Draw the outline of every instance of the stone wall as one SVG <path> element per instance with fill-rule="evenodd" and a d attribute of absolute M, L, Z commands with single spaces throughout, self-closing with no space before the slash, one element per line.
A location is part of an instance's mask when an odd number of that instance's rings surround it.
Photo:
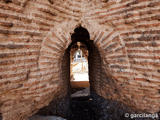
<path fill-rule="evenodd" d="M 103 89 L 99 90 L 99 86 L 97 89 L 98 94 L 107 99 L 115 100 L 121 102 L 127 106 L 138 111 L 150 112 L 152 113 L 160 111 L 160 55 L 159 57 L 160 49 L 159 37 L 160 29 L 160 16 L 159 14 L 160 0 L 78 0 L 59 0 L 55 1 L 49 0 L 1 0 L 0 3 L 0 113 L 2 113 L 4 120 L 23 120 L 36 113 L 41 108 L 48 105 L 52 100 L 56 99 L 58 95 L 65 94 L 62 91 L 62 74 L 61 61 L 66 50 L 71 42 L 71 35 L 74 29 L 80 25 L 88 30 L 91 39 L 99 51 L 102 61 L 101 66 L 103 74 L 101 76 L 102 80 L 94 81 L 98 85 L 103 84 Z M 111 82 L 108 82 L 108 77 Z"/>

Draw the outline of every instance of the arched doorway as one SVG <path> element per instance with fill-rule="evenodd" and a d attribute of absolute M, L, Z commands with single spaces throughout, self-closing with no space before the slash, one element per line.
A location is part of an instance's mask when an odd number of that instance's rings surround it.
<path fill-rule="evenodd" d="M 86 71 L 85 68 L 86 70 L 85 66 L 88 67 L 88 61 L 89 56 L 89 52 L 91 48 L 91 42 L 90 37 L 88 31 L 84 28 L 80 26 L 75 29 L 74 32 L 71 37 L 72 38 L 72 42 L 69 47 L 68 49 L 69 49 L 71 56 L 71 67 L 70 65 L 71 70 L 73 73 L 71 73 L 71 82 L 70 80 L 71 86 L 71 115 L 69 119 L 71 120 L 73 119 L 78 120 L 87 119 L 85 120 L 90 120 L 94 119 L 94 115 L 90 105 L 90 89 L 89 78 L 87 79 L 86 73 L 89 77 L 89 71 L 87 67 Z M 78 67 L 80 68 L 77 70 L 77 74 L 76 73 L 75 76 L 74 75 L 75 69 L 73 68 L 77 66 Z M 75 80 L 76 81 L 72 80 L 72 78 L 75 79 Z M 79 69 L 81 72 L 78 71 Z M 76 79 L 76 75 L 77 75 L 77 77 Z M 77 56 L 74 55 L 76 54 Z M 76 64 L 73 64 L 74 63 Z"/>
<path fill-rule="evenodd" d="M 119 120 L 123 115 L 124 112 L 118 112 L 123 108 L 127 109 L 120 103 L 113 100 L 111 95 L 114 94 L 116 98 L 117 91 L 117 87 L 115 81 L 111 75 L 106 69 L 106 64 L 102 55 L 104 51 L 98 41 L 100 40 L 102 35 L 100 33 L 97 38 L 91 37 L 87 29 L 81 26 L 76 27 L 72 27 L 75 28 L 73 32 L 71 32 L 70 37 L 68 37 L 70 32 L 66 34 L 62 32 L 68 30 L 64 30 L 60 29 L 59 32 L 52 32 L 44 41 L 42 45 L 41 52 L 42 53 L 40 57 L 39 68 L 44 68 L 43 66 L 45 65 L 45 68 L 52 68 L 49 72 L 52 72 L 50 80 L 48 86 L 53 85 L 52 90 L 53 90 L 52 95 L 48 98 L 51 102 L 45 107 L 39 110 L 38 114 L 43 115 L 55 115 L 60 116 L 73 120 L 97 120 L 101 118 L 104 119 L 115 118 Z M 71 95 L 72 95 L 71 76 L 71 63 L 73 54 L 77 49 L 76 47 L 80 48 L 81 52 L 83 52 L 88 62 L 89 89 L 89 93 L 87 97 L 79 97 L 73 100 Z M 43 69 L 42 70 L 41 74 L 46 74 Z M 48 63 L 44 64 L 43 65 L 44 61 Z M 49 100 L 46 97 L 44 100 Z M 110 111 L 115 111 L 111 114 Z M 56 88 L 54 87 L 56 84 Z M 112 104 L 116 104 L 115 106 Z"/>
<path fill-rule="evenodd" d="M 78 26 L 74 31 L 74 32 L 71 36 L 71 42 L 67 49 L 66 49 L 64 54 L 61 60 L 62 60 L 61 65 L 61 89 L 58 96 L 58 93 L 57 96 L 47 107 L 42 108 L 39 112 L 39 114 L 44 115 L 56 115 L 66 117 L 70 117 L 70 115 L 72 119 L 89 119 L 93 119 L 94 115 L 95 115 L 92 110 L 91 107 L 90 103 L 92 99 L 92 95 L 89 93 L 93 93 L 100 92 L 100 88 L 101 86 L 98 81 L 100 81 L 101 77 L 101 59 L 100 54 L 97 47 L 95 46 L 93 42 L 90 38 L 89 32 L 84 28 L 80 26 Z M 88 65 L 87 66 L 88 68 L 87 73 L 89 77 L 89 81 L 88 82 L 80 83 L 79 87 L 80 85 L 89 87 L 89 91 L 88 95 L 83 98 L 83 97 L 84 96 L 75 98 L 76 100 L 77 101 L 72 100 L 71 96 L 73 89 L 71 83 L 71 79 L 72 79 L 71 75 L 71 71 L 72 65 L 71 66 L 72 58 L 72 57 L 77 50 L 81 51 L 83 54 L 83 56 L 86 60 Z M 78 111 L 82 113 L 76 113 L 74 112 L 76 111 L 77 112 L 73 106 L 72 104 L 74 104 L 76 108 L 79 107 L 75 105 L 80 103 L 77 102 L 82 102 L 81 105 L 84 101 L 85 104 L 78 106 L 82 109 Z M 79 118 L 79 115 L 82 115 L 85 118 Z M 88 112 L 84 111 L 87 110 Z M 99 91 L 96 90 L 98 89 Z M 75 114 L 72 116 L 71 115 Z"/>

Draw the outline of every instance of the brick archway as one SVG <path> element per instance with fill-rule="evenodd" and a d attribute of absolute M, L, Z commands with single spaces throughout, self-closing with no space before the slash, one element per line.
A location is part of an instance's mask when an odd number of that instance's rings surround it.
<path fill-rule="evenodd" d="M 103 49 L 101 48 L 101 44 L 98 43 L 98 40 L 102 39 L 101 36 L 96 37 L 97 33 L 104 33 L 104 31 L 98 31 L 101 29 L 94 29 L 97 28 L 104 28 L 98 25 L 99 24 L 93 23 L 83 22 L 77 23 L 73 21 L 66 21 L 56 26 L 51 30 L 50 31 L 43 40 L 42 44 L 41 45 L 40 54 L 38 62 L 38 66 L 40 71 L 40 74 L 42 77 L 41 79 L 43 79 L 43 73 L 44 74 L 47 72 L 43 70 L 44 68 L 57 67 L 61 65 L 61 63 L 60 62 L 65 52 L 65 51 L 68 47 L 72 41 L 71 40 L 71 34 L 73 34 L 74 29 L 80 25 L 88 30 L 88 31 L 90 35 L 90 39 L 93 40 L 94 44 L 99 48 L 100 52 L 104 53 Z M 96 25 L 97 27 L 94 26 Z M 58 66 L 53 66 L 56 65 Z M 49 72 L 51 72 L 50 70 Z M 103 58 L 103 55 L 102 56 Z"/>
<path fill-rule="evenodd" d="M 160 109 L 160 80 L 159 82 L 160 76 L 160 61 L 159 56 L 160 50 L 159 35 L 160 31 L 159 6 L 160 0 L 122 0 L 117 2 L 114 0 L 61 0 L 56 1 L 40 0 L 0 0 L 0 39 L 0 105 L 0 112 L 2 115 L 4 120 L 19 120 L 24 119 L 35 113 L 41 108 L 49 103 L 58 93 L 59 89 L 59 82 L 60 70 L 48 69 L 46 68 L 55 68 L 62 65 L 61 63 L 57 64 L 57 61 L 61 60 L 65 50 L 68 46 L 70 42 L 70 37 L 76 27 L 80 25 L 88 30 L 91 38 L 98 49 L 102 58 L 104 73 L 112 79 L 110 82 L 104 75 L 101 81 L 103 85 L 100 95 L 107 99 L 119 101 L 131 108 L 135 109 L 137 111 L 142 111 L 150 113 L 157 113 Z M 56 71 L 57 75 L 53 75 Z M 50 81 L 53 82 L 50 86 Z M 53 81 L 52 78 L 56 78 Z"/>
<path fill-rule="evenodd" d="M 54 27 L 46 36 L 43 41 L 41 45 L 40 54 L 38 63 L 38 67 L 40 71 L 41 80 L 42 84 L 44 80 L 45 87 L 48 88 L 48 94 L 49 95 L 45 97 L 48 97 L 47 101 L 44 102 L 43 106 L 47 105 L 51 101 L 57 98 L 58 94 L 64 94 L 60 97 L 64 97 L 67 96 L 68 87 L 67 89 L 68 82 L 64 82 L 63 69 L 67 69 L 62 67 L 63 66 L 65 61 L 64 60 L 65 52 L 68 47 L 71 43 L 72 42 L 71 38 L 71 34 L 72 36 L 74 30 L 80 25 L 84 28 L 89 31 L 90 38 L 93 42 L 94 46 L 92 53 L 91 58 L 89 61 L 90 63 L 89 63 L 91 67 L 89 68 L 94 72 L 90 72 L 89 76 L 90 75 L 92 83 L 91 85 L 95 93 L 105 98 L 106 99 L 111 99 L 119 102 L 124 104 L 128 104 L 127 101 L 123 101 L 123 96 L 122 94 L 122 99 L 120 95 L 122 91 L 121 91 L 114 73 L 110 73 L 112 72 L 115 65 L 109 61 L 108 62 L 107 56 L 109 56 L 105 53 L 110 53 L 110 49 L 115 48 L 116 48 L 118 44 L 119 46 L 123 47 L 122 41 L 120 41 L 120 39 L 118 35 L 119 34 L 115 32 L 116 36 L 113 36 L 113 42 L 112 40 L 107 42 L 105 41 L 109 36 L 110 38 L 110 33 L 106 37 L 106 32 L 103 28 L 103 27 L 96 23 L 83 22 L 77 23 L 73 21 L 66 21 Z M 123 59 L 127 61 L 127 56 L 124 48 L 124 52 L 120 52 L 120 56 L 124 56 Z M 44 101 L 44 95 L 40 98 Z M 92 59 L 96 59 L 95 60 L 93 64 L 91 59 Z M 67 67 L 68 71 L 69 71 L 69 67 Z M 117 60 L 120 58 L 116 58 Z M 64 105 L 63 108 L 65 108 Z"/>
<path fill-rule="evenodd" d="M 98 44 L 98 38 L 100 41 L 101 37 L 102 36 L 97 36 L 99 37 L 95 38 L 97 33 L 102 33 L 101 31 L 97 31 L 99 29 L 95 29 L 95 24 L 96 25 L 95 23 L 90 23 L 90 24 L 86 22 L 77 23 L 73 21 L 66 21 L 54 27 L 46 36 L 43 41 L 41 45 L 40 54 L 38 62 L 38 66 L 40 73 L 39 73 L 41 77 L 40 79 L 42 83 L 44 80 L 44 83 L 48 89 L 50 94 L 53 97 L 49 97 L 45 104 L 49 104 L 50 101 L 56 99 L 57 99 L 58 94 L 64 93 L 62 94 L 64 95 L 60 96 L 65 98 L 67 95 L 68 87 L 67 89 L 68 83 L 64 81 L 69 81 L 64 79 L 63 73 L 64 75 L 63 69 L 67 69 L 63 67 L 65 63 L 64 58 L 64 57 L 67 58 L 65 52 L 67 48 L 68 48 L 72 41 L 71 38 L 71 36 L 76 28 L 80 25 L 88 30 L 88 31 L 90 35 L 90 40 L 93 41 L 93 42 L 97 48 L 100 47 L 100 44 Z M 99 28 L 103 28 L 98 25 L 97 26 Z M 68 68 L 70 67 L 67 67 L 68 71 L 70 71 Z M 64 77 L 68 76 L 68 74 L 64 74 L 67 75 Z M 59 114 L 63 114 L 62 112 Z M 43 95 L 42 98 L 40 99 L 43 99 Z M 95 32 L 94 29 L 96 30 Z M 96 44 L 97 42 L 97 46 Z M 63 85 L 63 89 L 62 87 Z"/>

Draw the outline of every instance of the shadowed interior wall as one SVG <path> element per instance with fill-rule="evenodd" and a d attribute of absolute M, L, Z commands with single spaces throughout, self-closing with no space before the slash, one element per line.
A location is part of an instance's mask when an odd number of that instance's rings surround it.
<path fill-rule="evenodd" d="M 48 105 L 41 109 L 39 111 L 37 114 L 44 115 L 54 115 L 61 116 L 65 118 L 69 116 L 70 114 L 70 88 L 71 90 L 70 85 L 70 53 L 68 49 L 67 49 L 64 54 L 62 58 L 62 61 L 58 61 L 61 63 L 61 80 L 62 80 L 60 85 L 61 87 L 61 88 L 57 94 L 56 93 L 56 98 L 52 100 L 49 104 L 50 105 Z"/>
<path fill-rule="evenodd" d="M 124 116 L 125 113 L 136 113 L 137 111 L 132 109 L 127 106 L 122 102 L 117 100 L 113 100 L 109 98 L 117 97 L 116 96 L 116 94 L 119 94 L 118 89 L 119 89 L 117 83 L 116 82 L 109 72 L 110 71 L 105 71 L 104 64 L 104 62 L 101 56 L 100 57 L 100 52 L 96 46 L 91 41 L 90 45 L 88 61 L 89 65 L 89 73 L 90 87 L 91 97 L 93 100 L 92 104 L 95 116 L 95 119 L 100 120 L 98 119 L 103 119 L 107 120 L 111 118 L 115 120 L 127 120 Z"/>
<path fill-rule="evenodd" d="M 103 76 L 107 74 L 104 73 L 104 70 L 102 68 L 103 64 L 102 66 L 102 59 L 99 52 L 97 47 L 93 44 L 93 42 L 90 43 L 89 55 L 88 59 L 89 69 L 89 77 L 91 89 L 91 92 L 98 93 L 96 94 L 102 95 L 101 91 L 105 88 L 102 87 L 109 84 L 109 83 L 110 82 L 106 83 L 107 81 L 105 80 L 110 79 L 112 78 L 107 78 L 107 76 L 103 77 Z"/>
<path fill-rule="evenodd" d="M 2 114 L 0 112 L 0 120 L 2 120 Z"/>

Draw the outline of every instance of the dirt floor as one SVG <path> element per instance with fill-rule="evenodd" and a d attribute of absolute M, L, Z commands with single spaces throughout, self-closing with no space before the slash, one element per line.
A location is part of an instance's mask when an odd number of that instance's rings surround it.
<path fill-rule="evenodd" d="M 72 112 L 71 116 L 69 120 L 96 120 L 94 116 L 95 115 L 93 109 L 92 111 L 91 103 L 90 105 L 91 100 L 89 96 L 83 96 L 79 97 L 76 97 L 72 98 L 71 111 Z"/>

